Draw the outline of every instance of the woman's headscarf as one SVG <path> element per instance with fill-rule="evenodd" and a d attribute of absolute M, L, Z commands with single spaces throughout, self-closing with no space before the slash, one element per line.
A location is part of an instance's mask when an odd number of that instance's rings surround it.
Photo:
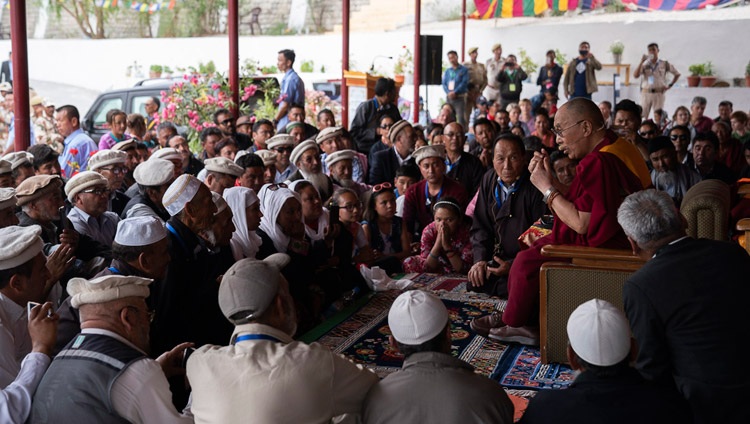
<path fill-rule="evenodd" d="M 305 233 L 312 241 L 323 240 L 325 236 L 325 230 L 329 223 L 329 211 L 324 207 L 322 213 L 318 220 L 318 224 L 317 229 L 313 229 L 305 224 Z M 301 180 L 297 180 L 289 184 L 289 189 L 290 189 L 296 192 L 296 187 L 301 183 L 308 183 L 315 190 L 316 190 L 313 184 L 306 180 L 302 179 Z M 300 195 L 300 202 L 301 200 L 301 194 L 297 193 Z M 304 222 L 304 216 L 303 219 Z"/>
<path fill-rule="evenodd" d="M 293 198 L 299 200 L 298 194 L 288 188 L 276 186 L 277 187 L 274 191 L 271 184 L 266 184 L 261 189 L 261 205 L 263 216 L 261 219 L 260 227 L 272 240 L 277 252 L 282 253 L 286 253 L 290 241 L 290 237 L 283 233 L 281 226 L 277 223 L 278 216 L 282 207 L 288 199 Z"/>
<path fill-rule="evenodd" d="M 247 221 L 246 208 L 260 201 L 252 189 L 244 187 L 232 187 L 224 191 L 224 198 L 232 211 L 233 215 L 232 219 L 236 229 L 230 242 L 234 259 L 239 260 L 245 258 L 255 258 L 262 241 L 255 231 L 247 229 Z"/>

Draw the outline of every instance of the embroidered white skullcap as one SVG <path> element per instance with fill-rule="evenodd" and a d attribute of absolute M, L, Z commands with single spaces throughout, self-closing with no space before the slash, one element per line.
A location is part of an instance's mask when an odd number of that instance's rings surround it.
<path fill-rule="evenodd" d="M 419 345 L 433 339 L 444 329 L 449 318 L 448 312 L 442 301 L 432 294 L 419 290 L 412 290 L 403 293 L 396 298 L 392 305 L 388 315 L 388 322 L 392 335 L 398 342 L 409 345 Z"/>
<path fill-rule="evenodd" d="M 182 161 L 183 159 L 181 153 L 174 148 L 166 147 L 168 148 L 164 148 L 157 150 L 155 150 L 150 157 L 149 160 L 156 158 L 168 160 L 175 160 Z"/>
<path fill-rule="evenodd" d="M 11 92 L 12 90 L 12 86 L 9 82 L 5 81 L 6 82 L 0 83 L 0 91 Z"/>
<path fill-rule="evenodd" d="M 33 155 L 27 152 L 23 151 L 21 152 L 15 152 L 5 155 L 2 159 L 7 161 L 11 163 L 11 170 L 14 170 L 20 166 L 25 165 L 32 165 Z"/>
<path fill-rule="evenodd" d="M 154 280 L 135 276 L 107 275 L 88 280 L 81 278 L 74 278 L 69 281 L 67 288 L 68 293 L 71 297 L 71 304 L 74 308 L 78 308 L 82 305 L 103 303 L 125 298 L 130 297 L 141 297 L 145 298 L 149 296 L 149 284 Z"/>
<path fill-rule="evenodd" d="M 0 210 L 5 209 L 9 207 L 15 207 L 17 203 L 16 193 L 15 189 L 11 188 L 0 188 Z"/>
<path fill-rule="evenodd" d="M 631 333 L 627 319 L 624 313 L 608 302 L 598 299 L 592 299 L 578 306 L 569 317 L 567 324 L 567 331 L 571 347 L 580 358 L 593 365 L 600 366 L 612 366 L 622 361 L 628 356 L 631 346 Z"/>
<path fill-rule="evenodd" d="M 100 150 L 90 157 L 88 163 L 88 170 L 93 171 L 106 166 L 116 164 L 124 164 L 127 159 L 127 154 L 123 151 L 107 149 L 108 150 Z"/>
<path fill-rule="evenodd" d="M 12 171 L 12 163 L 4 159 L 0 159 L 0 175 L 3 174 L 11 173 Z"/>
<path fill-rule="evenodd" d="M 291 163 L 296 164 L 299 160 L 305 151 L 313 149 L 318 153 L 318 148 L 316 143 L 312 140 L 305 140 L 295 147 L 291 153 L 290 158 Z"/>
<path fill-rule="evenodd" d="M 63 184 L 62 179 L 57 175 L 36 175 L 26 179 L 16 187 L 16 196 L 18 200 L 18 206 L 22 206 L 35 200 L 52 193 L 56 190 L 60 190 Z"/>
<path fill-rule="evenodd" d="M 407 127 L 413 127 L 407 120 L 402 119 L 394 123 L 389 130 L 388 135 L 388 139 L 390 140 L 391 144 L 395 144 L 398 134 Z"/>
<path fill-rule="evenodd" d="M 269 150 L 260 150 L 255 152 L 255 154 L 259 156 L 263 160 L 264 166 L 266 166 L 275 165 L 277 158 L 277 154 L 275 151 Z"/>
<path fill-rule="evenodd" d="M 427 158 L 436 157 L 445 160 L 445 149 L 444 145 L 428 145 L 419 148 L 412 155 L 415 159 L 417 165 L 423 160 Z"/>
<path fill-rule="evenodd" d="M 220 194 L 215 192 L 211 192 L 212 197 L 212 201 L 213 201 L 217 209 L 213 216 L 215 216 L 219 215 L 222 212 L 227 209 L 228 205 L 226 201 Z"/>
<path fill-rule="evenodd" d="M 268 256 L 265 260 L 259 260 L 247 258 L 239 260 L 224 273 L 219 289 L 218 300 L 220 308 L 227 319 L 235 325 L 243 324 L 252 319 L 256 319 L 264 313 L 275 297 L 279 289 L 281 274 L 280 270 L 289 263 L 290 257 L 282 252 Z M 241 312 L 241 316 L 235 316 Z"/>
<path fill-rule="evenodd" d="M 343 127 L 339 126 L 337 127 L 329 127 L 325 128 L 318 133 L 315 139 L 316 143 L 320 144 L 325 141 L 342 135 L 343 131 Z"/>
<path fill-rule="evenodd" d="M 160 186 L 171 181 L 174 175 L 174 164 L 168 160 L 156 158 L 157 159 L 152 158 L 138 165 L 134 170 L 133 177 L 138 184 L 151 187 Z"/>
<path fill-rule="evenodd" d="M 103 176 L 97 172 L 93 171 L 85 171 L 77 174 L 68 181 L 65 186 L 65 192 L 68 199 L 72 204 L 75 195 L 86 189 L 98 186 L 108 186 L 108 180 Z"/>
<path fill-rule="evenodd" d="M 178 177 L 169 187 L 163 196 L 162 201 L 164 207 L 171 216 L 174 216 L 184 209 L 184 206 L 194 198 L 202 184 L 198 179 L 191 175 L 187 174 L 183 174 Z"/>
<path fill-rule="evenodd" d="M 224 157 L 213 157 L 215 158 L 206 159 L 204 162 L 205 168 L 207 171 L 220 173 L 233 176 L 237 178 L 242 176 L 244 169 L 229 159 Z"/>
<path fill-rule="evenodd" d="M 247 155 L 251 153 L 253 153 L 246 150 L 240 150 L 236 153 L 235 157 L 234 162 L 237 163 L 240 157 Z"/>
<path fill-rule="evenodd" d="M 267 140 L 267 145 L 268 149 L 273 149 L 279 146 L 293 146 L 295 143 L 294 137 L 286 134 L 278 134 Z"/>
<path fill-rule="evenodd" d="M 23 227 L 17 226 L 11 226 L 0 229 L 0 240 L 2 240 L 2 245 L 0 245 L 0 270 L 10 269 L 25 264 L 41 252 L 44 244 L 41 238 L 41 227 L 37 225 Z"/>
<path fill-rule="evenodd" d="M 154 216 L 138 216 L 120 220 L 117 226 L 117 231 L 114 240 L 117 244 L 124 246 L 136 247 L 152 245 L 166 238 L 167 234 L 163 222 L 158 218 Z"/>
<path fill-rule="evenodd" d="M 355 151 L 346 149 L 348 150 L 341 150 L 334 152 L 326 157 L 325 161 L 328 168 L 330 168 L 334 164 L 340 161 L 345 160 L 353 160 L 355 156 Z"/>
<path fill-rule="evenodd" d="M 116 143 L 110 150 L 125 151 L 136 148 L 138 143 L 136 140 L 131 138 L 131 139 L 126 140 Z"/>

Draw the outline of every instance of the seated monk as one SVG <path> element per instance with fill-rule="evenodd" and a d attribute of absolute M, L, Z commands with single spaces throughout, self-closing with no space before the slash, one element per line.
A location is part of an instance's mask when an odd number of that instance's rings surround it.
<path fill-rule="evenodd" d="M 536 315 L 539 295 L 539 269 L 544 262 L 561 259 L 542 256 L 541 249 L 546 244 L 564 244 L 595 247 L 628 248 L 627 239 L 616 219 L 617 208 L 628 194 L 641 190 L 651 184 L 648 170 L 636 147 L 606 128 L 604 119 L 596 104 L 587 99 L 577 98 L 566 103 L 558 110 L 553 131 L 561 150 L 574 160 L 580 160 L 576 175 L 567 193 L 563 194 L 553 176 L 553 170 L 546 152 L 536 152 L 530 163 L 531 182 L 543 195 L 543 199 L 555 216 L 552 233 L 534 242 L 530 248 L 519 253 L 510 268 L 508 279 L 508 299 L 505 311 L 473 320 L 472 327 L 478 334 L 486 334 L 495 340 L 516 342 L 533 345 L 538 344 L 539 334 Z"/>

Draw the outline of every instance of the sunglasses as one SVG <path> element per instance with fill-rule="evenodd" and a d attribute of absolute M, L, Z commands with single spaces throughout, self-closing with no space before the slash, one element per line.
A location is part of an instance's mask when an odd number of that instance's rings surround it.
<path fill-rule="evenodd" d="M 124 174 L 128 171 L 127 168 L 123 167 L 104 167 L 100 169 L 103 170 L 111 172 L 114 174 Z"/>
<path fill-rule="evenodd" d="M 648 136 L 654 136 L 656 133 L 656 131 L 652 130 L 651 131 L 647 131 L 639 132 L 639 135 L 643 137 Z"/>
<path fill-rule="evenodd" d="M 671 134 L 670 139 L 674 141 L 679 140 L 688 140 L 689 137 L 686 135 L 672 135 Z"/>
<path fill-rule="evenodd" d="M 93 188 L 91 189 L 83 190 L 82 193 L 87 193 L 96 195 L 100 195 L 109 194 L 110 190 L 106 188 Z"/>
<path fill-rule="evenodd" d="M 373 187 L 373 193 L 376 193 L 381 191 L 384 190 L 392 189 L 393 188 L 392 184 L 388 182 L 383 182 L 385 183 L 378 184 L 374 186 Z"/>
<path fill-rule="evenodd" d="M 271 184 L 268 188 L 268 190 L 272 191 L 276 191 L 280 189 L 281 188 L 288 188 L 287 184 L 283 183 L 278 183 L 276 184 Z"/>
<path fill-rule="evenodd" d="M 279 148 L 275 148 L 274 150 L 279 153 L 290 153 L 293 151 L 293 147 L 277 147 Z"/>
<path fill-rule="evenodd" d="M 381 124 L 379 127 L 382 129 L 389 129 L 391 128 L 393 124 Z"/>

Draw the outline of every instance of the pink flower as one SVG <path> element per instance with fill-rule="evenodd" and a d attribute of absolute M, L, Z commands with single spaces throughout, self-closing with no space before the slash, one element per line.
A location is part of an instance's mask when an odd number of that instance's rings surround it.
<path fill-rule="evenodd" d="M 218 90 L 221 86 L 217 83 L 213 83 L 211 86 L 212 89 L 214 90 Z"/>
<path fill-rule="evenodd" d="M 184 80 L 188 80 L 189 79 L 189 75 L 188 74 L 184 74 L 183 77 Z"/>

